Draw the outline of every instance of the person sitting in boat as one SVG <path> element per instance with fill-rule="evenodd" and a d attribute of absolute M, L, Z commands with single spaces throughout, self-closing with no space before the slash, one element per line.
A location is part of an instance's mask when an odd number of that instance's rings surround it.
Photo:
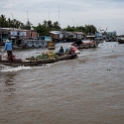
<path fill-rule="evenodd" d="M 69 49 L 70 48 L 66 48 L 65 51 L 66 55 L 68 53 Z"/>
<path fill-rule="evenodd" d="M 15 55 L 11 56 L 13 57 L 13 62 L 22 62 L 22 59 L 20 58 L 17 59 Z"/>
<path fill-rule="evenodd" d="M 63 46 L 61 46 L 57 54 L 59 55 L 63 55 L 64 54 L 64 50 Z"/>
<path fill-rule="evenodd" d="M 68 53 L 69 54 L 79 54 L 80 52 L 76 47 L 72 45 L 69 50 Z"/>
<path fill-rule="evenodd" d="M 65 53 L 64 52 L 64 50 L 63 46 L 61 46 L 59 52 L 61 54 Z"/>

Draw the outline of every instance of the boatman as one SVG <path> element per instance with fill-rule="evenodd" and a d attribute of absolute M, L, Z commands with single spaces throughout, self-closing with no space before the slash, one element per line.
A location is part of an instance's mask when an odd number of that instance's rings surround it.
<path fill-rule="evenodd" d="M 61 45 L 59 52 L 60 54 L 64 54 L 64 49 Z"/>
<path fill-rule="evenodd" d="M 5 45 L 4 51 L 7 51 L 8 57 L 11 60 L 11 62 L 13 61 L 13 58 L 12 58 L 12 43 L 10 42 L 10 40 L 7 39 Z M 10 58 L 9 57 L 10 57 Z"/>
<path fill-rule="evenodd" d="M 74 54 L 72 53 L 76 54 L 80 54 L 80 52 L 76 47 L 72 45 L 69 50 L 68 53 L 69 54 Z"/>

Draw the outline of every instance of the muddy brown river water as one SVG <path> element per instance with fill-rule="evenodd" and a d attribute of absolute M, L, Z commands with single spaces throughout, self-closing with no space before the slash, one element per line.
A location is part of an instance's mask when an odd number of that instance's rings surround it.
<path fill-rule="evenodd" d="M 0 72 L 0 124 L 124 124 L 124 44 L 119 44 L 115 42 L 105 42 L 99 44 L 98 48 L 92 49 L 82 49 L 80 54 L 77 59 L 66 61 L 59 62 L 52 64 L 46 65 L 39 67 L 23 67 L 13 68 L 0 65 L 1 69 Z M 14 50 L 14 53 L 20 57 L 25 57 L 37 54 L 45 50 L 37 49 L 30 50 Z M 66 47 L 71 44 L 67 43 L 65 44 L 59 44 L 55 47 L 58 49 L 60 45 Z"/>

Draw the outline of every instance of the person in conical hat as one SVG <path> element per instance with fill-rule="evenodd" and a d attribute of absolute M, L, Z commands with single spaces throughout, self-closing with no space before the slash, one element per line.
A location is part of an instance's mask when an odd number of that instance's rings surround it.
<path fill-rule="evenodd" d="M 8 57 L 10 57 L 11 63 L 13 61 L 12 56 L 12 44 L 9 39 L 7 39 L 5 45 L 4 51 L 7 51 Z"/>

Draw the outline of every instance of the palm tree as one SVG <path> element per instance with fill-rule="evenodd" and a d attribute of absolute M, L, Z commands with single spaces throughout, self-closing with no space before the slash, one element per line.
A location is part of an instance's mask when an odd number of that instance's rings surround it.
<path fill-rule="evenodd" d="M 20 28 L 22 28 L 23 30 L 24 26 L 24 25 L 21 21 L 20 24 Z"/>
<path fill-rule="evenodd" d="M 1 15 L 1 27 L 5 27 L 5 23 L 6 19 L 5 15 Z"/>
<path fill-rule="evenodd" d="M 52 21 L 49 20 L 47 23 L 48 23 L 48 27 L 51 28 L 52 28 Z"/>
<path fill-rule="evenodd" d="M 48 22 L 45 20 L 44 19 L 43 26 L 44 24 L 47 28 L 48 25 Z"/>
<path fill-rule="evenodd" d="M 12 22 L 10 18 L 9 17 L 7 23 L 8 21 L 8 27 L 11 27 L 12 26 Z"/>
<path fill-rule="evenodd" d="M 57 29 L 61 29 L 60 28 L 58 21 L 53 23 L 53 27 Z"/>
<path fill-rule="evenodd" d="M 15 22 L 16 28 L 22 27 L 21 26 L 21 22 L 17 20 L 16 19 L 16 24 Z"/>

